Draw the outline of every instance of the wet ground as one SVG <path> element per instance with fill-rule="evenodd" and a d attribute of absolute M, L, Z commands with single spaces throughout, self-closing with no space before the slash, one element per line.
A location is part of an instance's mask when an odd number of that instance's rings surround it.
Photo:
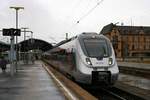
<path fill-rule="evenodd" d="M 141 63 L 129 62 L 117 62 L 118 64 L 118 66 L 125 66 L 135 68 L 145 69 L 150 70 L 150 64 Z"/>
<path fill-rule="evenodd" d="M 47 73 L 43 67 L 40 61 L 38 61 L 34 64 L 26 65 L 20 65 L 17 74 L 14 75 L 14 77 L 10 77 L 10 69 L 8 68 L 6 73 L 2 73 L 0 70 L 0 100 L 65 100 L 65 97 L 56 86 L 52 79 L 51 78 Z"/>
<path fill-rule="evenodd" d="M 120 81 L 126 84 L 137 87 L 143 89 L 150 90 L 150 80 L 146 78 L 134 76 L 125 74 L 119 74 L 119 81 Z"/>

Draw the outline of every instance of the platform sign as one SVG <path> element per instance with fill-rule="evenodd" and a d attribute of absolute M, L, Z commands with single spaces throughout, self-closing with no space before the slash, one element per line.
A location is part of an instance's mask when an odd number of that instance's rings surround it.
<path fill-rule="evenodd" d="M 2 30 L 3 34 L 3 36 L 20 36 L 21 32 L 21 30 L 19 29 L 9 28 L 11 29 L 4 29 Z"/>

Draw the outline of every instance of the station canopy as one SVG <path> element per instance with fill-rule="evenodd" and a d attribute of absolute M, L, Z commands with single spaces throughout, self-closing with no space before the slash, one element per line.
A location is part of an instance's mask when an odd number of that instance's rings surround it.
<path fill-rule="evenodd" d="M 25 52 L 23 51 L 36 50 L 46 51 L 52 49 L 53 46 L 51 46 L 53 45 L 43 40 L 37 39 L 32 39 L 34 38 L 23 41 L 19 43 L 18 48 L 19 50 Z"/>
<path fill-rule="evenodd" d="M 0 52 L 9 50 L 10 49 L 10 45 L 1 41 L 0 42 Z"/>
<path fill-rule="evenodd" d="M 31 50 L 40 50 L 44 52 L 45 51 L 49 50 L 53 47 L 52 44 L 47 42 L 43 40 L 37 39 L 31 38 L 33 39 L 27 39 L 29 40 L 22 41 L 18 43 L 17 47 L 19 51 L 24 52 Z M 0 52 L 10 50 L 10 44 L 5 44 L 7 43 L 0 42 Z"/>

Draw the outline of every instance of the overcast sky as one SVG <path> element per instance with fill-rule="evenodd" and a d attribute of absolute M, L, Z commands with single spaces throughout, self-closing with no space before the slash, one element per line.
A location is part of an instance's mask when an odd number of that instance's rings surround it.
<path fill-rule="evenodd" d="M 95 7 L 100 0 L 0 0 L 0 28 L 10 28 L 15 27 L 15 10 L 8 8 L 11 6 L 20 6 L 24 7 L 24 10 L 19 10 L 19 27 L 26 27 L 30 28 L 27 30 L 30 30 L 34 32 L 34 37 L 40 39 L 50 42 L 58 42 L 64 39 L 65 39 L 65 33 L 69 33 L 69 37 L 71 37 L 81 33 L 82 32 L 95 32 L 99 33 L 103 27 L 104 26 L 110 23 L 115 23 L 119 22 L 118 26 L 122 23 L 125 25 L 146 26 L 150 26 L 150 10 L 149 3 L 150 5 L 150 0 L 103 0 L 95 9 L 91 11 L 92 8 Z M 2 35 L 0 35 L 0 39 L 4 41 L 7 39 L 3 39 Z M 19 41 L 23 40 L 23 34 L 20 38 L 19 36 Z M 87 12 L 92 11 L 89 13 Z M 79 21 L 79 23 L 76 22 Z M 27 34 L 30 35 L 30 33 Z"/>

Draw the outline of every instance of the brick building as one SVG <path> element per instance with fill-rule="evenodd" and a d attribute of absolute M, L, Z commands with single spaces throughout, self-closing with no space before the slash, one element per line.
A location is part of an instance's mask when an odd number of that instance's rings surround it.
<path fill-rule="evenodd" d="M 111 41 L 115 50 L 116 56 L 118 58 L 144 58 L 142 57 L 150 58 L 150 27 L 140 26 L 121 26 L 115 25 L 111 23 L 111 24 L 104 26 L 101 32 L 99 33 L 103 34 L 108 37 Z"/>

